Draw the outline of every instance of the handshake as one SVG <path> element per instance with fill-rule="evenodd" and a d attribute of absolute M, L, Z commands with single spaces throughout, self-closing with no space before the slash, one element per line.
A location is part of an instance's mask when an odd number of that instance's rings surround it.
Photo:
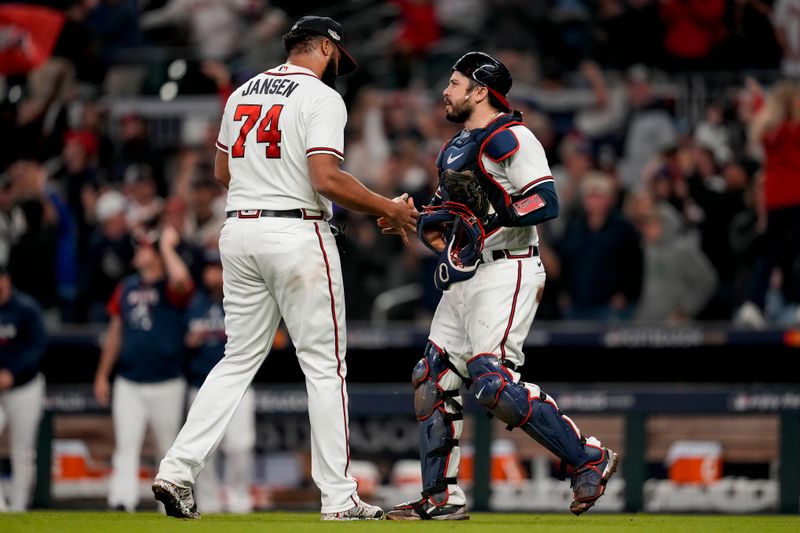
<path fill-rule="evenodd" d="M 389 202 L 383 215 L 377 220 L 378 226 L 382 228 L 382 233 L 399 235 L 405 245 L 409 245 L 408 233 L 416 233 L 416 224 L 419 217 L 419 213 L 414 205 L 413 199 L 406 193 L 404 193 Z"/>

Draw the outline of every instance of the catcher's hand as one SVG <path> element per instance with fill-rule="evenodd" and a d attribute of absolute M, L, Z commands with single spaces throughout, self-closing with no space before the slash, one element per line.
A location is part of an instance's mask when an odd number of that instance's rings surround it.
<path fill-rule="evenodd" d="M 449 201 L 456 202 L 467 206 L 472 213 L 480 219 L 486 217 L 489 211 L 489 201 L 487 195 L 481 187 L 473 171 L 469 170 L 459 171 L 448 169 L 443 172 L 441 176 L 441 184 L 447 193 Z"/>
<path fill-rule="evenodd" d="M 445 243 L 443 234 L 441 230 L 442 229 L 426 228 L 423 235 L 425 240 L 438 251 L 441 252 L 445 247 Z"/>

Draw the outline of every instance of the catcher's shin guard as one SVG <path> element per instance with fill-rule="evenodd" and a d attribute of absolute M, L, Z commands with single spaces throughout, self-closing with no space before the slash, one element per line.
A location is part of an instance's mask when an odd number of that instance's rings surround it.
<path fill-rule="evenodd" d="M 546 448 L 573 468 L 578 468 L 587 463 L 596 460 L 600 452 L 596 447 L 587 446 L 574 424 L 561 413 L 554 401 L 533 384 L 522 384 L 514 382 L 512 374 L 502 365 L 497 357 L 491 354 L 483 354 L 472 359 L 466 364 L 472 381 L 472 388 L 479 403 L 486 408 L 495 416 L 507 424 L 509 428 L 519 427 Z"/>
<path fill-rule="evenodd" d="M 462 379 L 448 365 L 447 356 L 431 343 L 426 346 L 424 358 L 419 361 L 413 372 L 415 413 L 419 422 L 420 450 L 423 484 L 422 496 L 429 499 L 435 505 L 442 505 L 448 501 L 448 485 L 455 485 L 460 453 L 458 445 L 463 423 L 463 409 L 459 392 Z"/>

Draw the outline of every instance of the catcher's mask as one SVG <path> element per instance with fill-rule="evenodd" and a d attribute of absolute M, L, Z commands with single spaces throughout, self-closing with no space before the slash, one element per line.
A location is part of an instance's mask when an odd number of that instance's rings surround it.
<path fill-rule="evenodd" d="M 497 108 L 506 112 L 511 111 L 507 96 L 512 84 L 512 77 L 510 72 L 503 63 L 486 53 L 477 51 L 471 51 L 459 58 L 451 69 L 457 71 L 486 87 L 493 97 Z"/>
<path fill-rule="evenodd" d="M 480 263 L 485 237 L 485 232 L 479 219 L 472 214 L 465 205 L 454 202 L 446 202 L 440 206 L 426 206 L 419 220 L 417 230 L 421 241 L 430 249 L 439 255 L 434 276 L 435 286 L 442 291 L 449 289 L 452 284 L 469 279 L 474 275 Z M 431 244 L 424 237 L 425 230 L 433 227 L 441 231 L 446 247 L 440 252 Z"/>

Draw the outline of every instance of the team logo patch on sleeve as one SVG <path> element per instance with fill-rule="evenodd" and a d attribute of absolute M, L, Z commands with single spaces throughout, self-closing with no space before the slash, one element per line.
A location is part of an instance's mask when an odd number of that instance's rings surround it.
<path fill-rule="evenodd" d="M 522 199 L 512 204 L 512 207 L 519 216 L 524 216 L 545 206 L 547 204 L 538 193 Z"/>

